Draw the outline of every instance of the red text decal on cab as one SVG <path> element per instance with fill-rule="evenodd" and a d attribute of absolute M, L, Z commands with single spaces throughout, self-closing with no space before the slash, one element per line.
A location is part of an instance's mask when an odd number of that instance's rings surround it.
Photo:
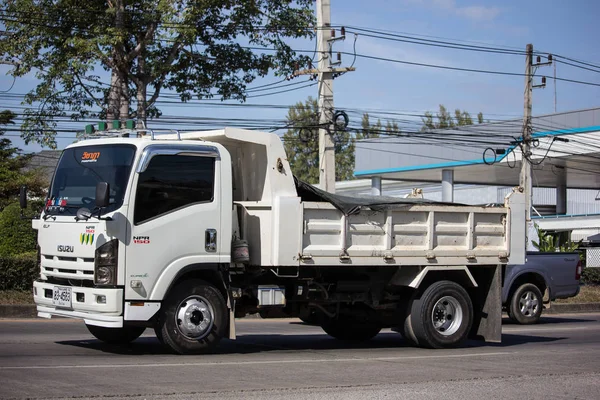
<path fill-rule="evenodd" d="M 83 152 L 82 157 L 82 162 L 96 162 L 100 156 L 101 153 L 99 152 Z"/>

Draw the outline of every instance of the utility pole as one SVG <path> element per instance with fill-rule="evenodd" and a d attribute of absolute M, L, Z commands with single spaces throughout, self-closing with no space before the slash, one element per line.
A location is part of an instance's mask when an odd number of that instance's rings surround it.
<path fill-rule="evenodd" d="M 318 106 L 320 115 L 319 120 L 319 184 L 321 189 L 331 193 L 335 193 L 335 149 L 332 136 L 333 130 L 333 112 L 334 108 L 333 97 L 333 73 L 330 69 L 331 65 L 331 54 L 329 49 L 331 36 L 330 25 L 331 27 L 331 17 L 330 0 L 317 0 L 316 4 L 317 20 L 317 41 L 319 62 L 318 63 Z"/>
<path fill-rule="evenodd" d="M 523 129 L 521 150 L 522 152 L 522 157 L 520 177 L 520 185 L 523 189 L 526 197 L 525 203 L 526 217 L 526 233 L 528 230 L 529 224 L 531 220 L 531 204 L 532 196 L 531 173 L 531 166 L 530 159 L 531 153 L 532 123 L 531 119 L 532 105 L 532 94 L 533 78 L 532 69 L 533 45 L 529 43 L 526 47 L 525 89 L 524 96 L 524 110 Z"/>
<path fill-rule="evenodd" d="M 531 163 L 532 152 L 531 150 L 533 126 L 532 125 L 532 90 L 535 88 L 544 88 L 546 84 L 546 77 L 542 75 L 541 84 L 537 85 L 533 85 L 533 68 L 552 64 L 553 58 L 551 54 L 545 56 L 547 62 L 542 62 L 542 57 L 538 55 L 535 64 L 533 61 L 533 45 L 529 43 L 526 47 L 525 89 L 524 96 L 524 110 L 523 131 L 521 147 L 522 155 L 522 161 L 520 177 L 520 185 L 523 189 L 526 197 L 525 203 L 526 213 L 526 233 L 528 231 L 531 220 L 532 196 Z M 528 232 L 526 239 L 528 245 Z"/>
<path fill-rule="evenodd" d="M 331 193 L 335 193 L 335 144 L 332 136 L 335 130 L 335 120 L 333 94 L 333 79 L 347 72 L 354 71 L 355 67 L 338 67 L 341 63 L 341 53 L 337 53 L 337 61 L 333 61 L 332 45 L 336 41 L 345 39 L 345 27 L 341 28 L 340 36 L 335 37 L 335 30 L 331 28 L 331 7 L 330 0 L 316 0 L 317 26 L 317 55 L 319 59 L 316 70 L 311 64 L 308 69 L 297 70 L 293 73 L 292 78 L 302 75 L 317 76 L 318 82 L 319 133 L 319 185 L 321 189 Z"/>
<path fill-rule="evenodd" d="M 554 108 L 554 113 L 558 112 L 557 111 L 557 97 L 556 78 L 556 64 L 558 63 L 554 63 L 553 67 L 554 69 Z"/>

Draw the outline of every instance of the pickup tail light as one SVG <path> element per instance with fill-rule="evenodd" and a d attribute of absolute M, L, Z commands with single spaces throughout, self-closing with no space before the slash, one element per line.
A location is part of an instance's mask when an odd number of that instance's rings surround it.
<path fill-rule="evenodd" d="M 576 267 L 576 272 L 575 279 L 579 281 L 581 277 L 582 273 L 582 265 L 581 260 L 579 260 Z"/>

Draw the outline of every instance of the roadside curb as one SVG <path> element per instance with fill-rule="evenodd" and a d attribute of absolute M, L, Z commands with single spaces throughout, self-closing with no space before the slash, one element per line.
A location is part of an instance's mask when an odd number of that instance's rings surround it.
<path fill-rule="evenodd" d="M 575 313 L 600 312 L 600 303 L 584 303 L 562 304 L 552 303 L 549 309 L 545 309 L 542 314 L 552 314 Z"/>
<path fill-rule="evenodd" d="M 35 305 L 0 305 L 0 318 L 32 318 L 37 317 L 37 311 Z"/>
<path fill-rule="evenodd" d="M 585 303 L 559 304 L 553 303 L 550 308 L 543 311 L 543 314 L 558 314 L 577 313 L 600 312 L 600 303 Z M 37 317 L 37 313 L 35 305 L 0 305 L 0 318 L 33 318 Z M 248 319 L 259 319 L 261 318 L 259 314 L 251 314 L 243 318 Z"/>

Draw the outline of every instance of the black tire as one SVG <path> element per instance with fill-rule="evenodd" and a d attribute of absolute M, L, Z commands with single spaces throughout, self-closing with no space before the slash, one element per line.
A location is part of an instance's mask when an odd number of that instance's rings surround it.
<path fill-rule="evenodd" d="M 511 297 L 509 306 L 511 319 L 520 324 L 533 324 L 538 323 L 542 313 L 543 305 L 543 297 L 539 288 L 535 285 L 531 283 L 525 283 L 517 288 Z"/>
<path fill-rule="evenodd" d="M 457 283 L 450 281 L 440 281 L 432 284 L 423 291 L 415 296 L 409 303 L 408 310 L 403 326 L 402 333 L 407 341 L 420 347 L 435 348 L 444 348 L 455 347 L 461 344 L 467 337 L 471 328 L 473 317 L 473 309 L 471 300 L 465 289 Z"/>
<path fill-rule="evenodd" d="M 339 340 L 350 341 L 367 341 L 375 337 L 382 329 L 380 325 L 373 323 L 367 323 L 355 322 L 347 320 L 329 319 L 322 323 L 322 329 L 329 335 Z"/>
<path fill-rule="evenodd" d="M 321 327 L 328 335 L 340 340 L 349 341 L 366 341 L 371 339 L 377 335 L 382 329 L 382 325 L 377 319 L 373 310 L 367 307 L 359 305 L 343 310 L 341 314 L 334 318 L 323 317 L 321 321 Z"/>
<path fill-rule="evenodd" d="M 139 337 L 145 331 L 146 327 L 129 326 L 118 328 L 109 328 L 85 324 L 90 333 L 99 340 L 111 344 L 116 344 L 121 345 L 130 343 Z"/>
<path fill-rule="evenodd" d="M 398 331 L 406 341 L 410 344 L 414 345 L 418 345 L 417 339 L 415 335 L 412 327 L 411 314 L 412 304 L 418 293 L 416 292 L 410 296 L 405 298 L 405 302 L 401 302 L 401 307 L 403 307 L 400 311 L 400 324 L 398 328 Z"/>
<path fill-rule="evenodd" d="M 302 322 L 308 325 L 321 325 L 320 320 L 321 320 L 320 316 L 315 310 L 306 308 L 301 311 L 298 317 Z"/>
<path fill-rule="evenodd" d="M 157 338 L 160 343 L 164 345 L 165 344 L 164 339 L 162 335 L 162 325 L 159 324 L 154 326 L 154 331 Z"/>
<path fill-rule="evenodd" d="M 226 334 L 228 325 L 228 312 L 226 303 L 220 291 L 210 283 L 200 280 L 190 280 L 177 285 L 171 291 L 163 305 L 160 318 L 161 324 L 160 332 L 165 344 L 175 352 L 181 354 L 199 354 L 211 351 Z"/>

